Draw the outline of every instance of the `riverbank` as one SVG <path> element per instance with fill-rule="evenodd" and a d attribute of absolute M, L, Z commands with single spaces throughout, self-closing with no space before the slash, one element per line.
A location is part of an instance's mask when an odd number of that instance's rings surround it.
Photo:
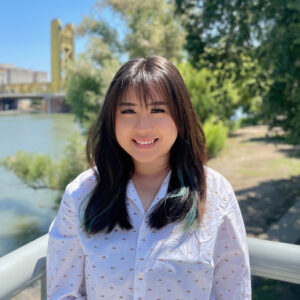
<path fill-rule="evenodd" d="M 21 114 L 28 113 L 21 110 L 0 110 L 0 116 L 16 115 Z"/>

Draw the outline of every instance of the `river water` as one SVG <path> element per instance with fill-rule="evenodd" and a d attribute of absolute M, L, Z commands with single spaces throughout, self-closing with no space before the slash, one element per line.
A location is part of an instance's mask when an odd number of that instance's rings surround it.
<path fill-rule="evenodd" d="M 13 172 L 9 171 L 3 167 L 0 167 L 0 257 L 43 234 L 46 233 L 56 213 L 53 207 L 54 202 L 58 194 L 56 191 L 45 189 L 39 190 L 35 190 L 27 186 L 15 176 Z M 80 128 L 78 124 L 74 122 L 74 116 L 70 114 L 17 114 L 13 115 L 0 115 L 0 159 L 9 155 L 14 156 L 18 150 L 33 152 L 43 154 L 49 154 L 53 160 L 57 160 L 62 157 L 63 149 L 68 142 L 68 137 L 74 132 L 81 132 Z"/>

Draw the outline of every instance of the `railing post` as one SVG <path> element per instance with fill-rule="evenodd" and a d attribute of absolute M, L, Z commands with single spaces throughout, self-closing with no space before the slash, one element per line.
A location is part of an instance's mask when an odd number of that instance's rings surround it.
<path fill-rule="evenodd" d="M 41 300 L 46 300 L 47 296 L 47 289 L 46 276 L 46 272 L 41 278 Z"/>

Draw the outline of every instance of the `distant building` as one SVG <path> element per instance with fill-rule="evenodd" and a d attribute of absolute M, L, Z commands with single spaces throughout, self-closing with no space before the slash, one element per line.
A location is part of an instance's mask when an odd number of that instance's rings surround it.
<path fill-rule="evenodd" d="M 48 76 L 47 72 L 39 71 L 35 71 L 27 69 L 20 68 L 13 65 L 7 64 L 0 64 L 0 86 L 3 85 L 7 84 L 34 83 L 47 82 L 48 80 Z"/>
<path fill-rule="evenodd" d="M 0 68 L 0 86 L 6 84 L 7 84 L 7 71 Z"/>

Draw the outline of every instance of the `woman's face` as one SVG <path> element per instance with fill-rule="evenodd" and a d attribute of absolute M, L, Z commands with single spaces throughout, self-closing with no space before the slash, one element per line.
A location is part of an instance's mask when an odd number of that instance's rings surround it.
<path fill-rule="evenodd" d="M 168 162 L 170 150 L 176 139 L 178 131 L 175 123 L 170 113 L 165 97 L 161 93 L 157 93 L 153 100 L 149 100 L 147 109 L 143 102 L 138 100 L 134 90 L 129 90 L 125 97 L 121 99 L 117 108 L 115 125 L 116 137 L 119 144 L 132 158 L 135 163 L 163 163 Z"/>

